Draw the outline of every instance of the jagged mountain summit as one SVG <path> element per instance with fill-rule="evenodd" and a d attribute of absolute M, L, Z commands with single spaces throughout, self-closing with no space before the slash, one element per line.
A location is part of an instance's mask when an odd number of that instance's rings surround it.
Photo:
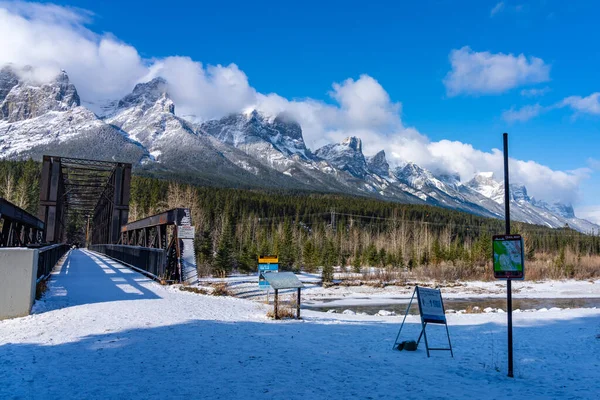
<path fill-rule="evenodd" d="M 583 232 L 598 232 L 598 225 L 576 217 L 572 206 L 559 203 L 548 204 L 547 202 L 537 200 L 529 196 L 525 186 L 517 184 L 510 184 L 510 189 L 511 217 L 520 221 L 552 227 L 563 227 L 568 226 Z M 501 211 L 500 215 L 504 217 L 504 183 L 500 183 L 494 180 L 493 173 L 489 172 L 487 173 L 479 173 L 470 181 L 464 185 L 479 193 L 499 205 Z"/>
<path fill-rule="evenodd" d="M 388 177 L 390 168 L 389 164 L 386 158 L 385 151 L 381 150 L 373 156 L 366 158 L 367 165 L 367 169 L 378 175 L 382 177 Z"/>
<path fill-rule="evenodd" d="M 201 123 L 190 122 L 176 114 L 176 105 L 170 97 L 168 82 L 160 77 L 136 85 L 130 94 L 109 102 L 103 114 L 99 116 L 84 106 L 66 72 L 62 70 L 51 82 L 37 83 L 27 78 L 30 69 L 20 70 L 10 64 L 0 69 L 0 157 L 14 159 L 32 156 L 39 159 L 42 154 L 125 161 L 133 163 L 137 169 L 156 174 L 178 174 L 195 183 L 224 186 L 296 189 L 363 195 L 407 203 L 427 204 L 460 210 L 487 217 L 503 218 L 504 187 L 491 173 L 480 173 L 464 184 L 457 175 L 427 170 L 409 161 L 399 167 L 391 167 L 383 150 L 370 157 L 365 157 L 361 140 L 353 136 L 310 152 L 305 143 L 301 127 L 289 114 L 267 115 L 254 109 Z M 600 227 L 576 217 L 571 206 L 558 203 L 551 204 L 529 197 L 525 186 L 511 185 L 511 216 L 516 220 L 553 227 L 569 226 L 584 232 L 600 231 Z"/>
<path fill-rule="evenodd" d="M 81 106 L 79 96 L 75 87 L 69 80 L 66 72 L 62 71 L 49 83 L 38 83 L 27 78 L 30 67 L 20 70 L 10 65 L 2 68 L 0 72 L 0 154 L 1 158 L 16 158 L 30 156 L 39 159 L 44 154 L 60 154 L 85 158 L 97 158 L 100 154 L 106 159 L 125 159 L 139 161 L 144 157 L 146 151 L 121 132 L 100 120 L 94 113 Z"/>
<path fill-rule="evenodd" d="M 318 149 L 314 154 L 318 157 L 327 160 L 336 168 L 347 172 L 353 176 L 360 179 L 364 179 L 368 172 L 366 160 L 362 152 L 362 141 L 356 137 L 348 137 L 340 143 L 326 145 Z"/>
<path fill-rule="evenodd" d="M 0 107 L 0 118 L 8 122 L 15 122 L 37 117 L 45 114 L 51 111 L 66 111 L 71 109 L 80 105 L 80 100 L 74 85 L 70 83 L 67 75 L 64 70 L 50 83 L 37 84 L 33 82 L 19 79 L 16 72 L 9 67 L 5 67 L 0 72 L 0 100 L 2 103 Z"/>

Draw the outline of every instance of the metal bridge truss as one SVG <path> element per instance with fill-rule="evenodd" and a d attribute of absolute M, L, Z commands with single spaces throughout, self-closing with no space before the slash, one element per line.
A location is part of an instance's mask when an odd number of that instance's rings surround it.
<path fill-rule="evenodd" d="M 44 223 L 37 218 L 22 209 L 0 197 L 0 247 L 24 247 L 30 245 L 38 244 L 42 243 L 44 228 Z"/>
<path fill-rule="evenodd" d="M 160 278 L 170 281 L 191 281 L 197 278 L 194 248 L 194 233 L 189 208 L 176 208 L 153 216 L 124 225 L 121 229 L 121 244 L 128 246 L 138 246 L 150 248 L 162 249 L 165 253 L 165 266 L 164 270 L 165 276 Z"/>
<path fill-rule="evenodd" d="M 126 223 L 128 218 L 131 174 L 131 164 L 50 156 L 44 156 L 43 160 L 40 193 L 39 218 L 46 222 L 46 228 L 44 241 L 50 243 L 58 243 L 66 241 L 66 232 L 68 223 L 74 219 L 91 222 L 91 237 L 85 237 L 89 242 L 106 244 L 118 243 L 120 235 L 120 227 Z"/>

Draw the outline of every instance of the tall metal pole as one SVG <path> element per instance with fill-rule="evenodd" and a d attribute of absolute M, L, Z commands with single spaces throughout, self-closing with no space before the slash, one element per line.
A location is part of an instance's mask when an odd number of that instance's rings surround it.
<path fill-rule="evenodd" d="M 504 158 L 504 178 L 505 200 L 505 234 L 510 236 L 510 204 L 509 171 L 508 144 L 508 134 L 504 132 L 503 136 Z M 514 377 L 513 372 L 513 340 L 512 317 L 512 294 L 511 279 L 507 279 L 507 307 L 508 329 L 508 377 Z"/>

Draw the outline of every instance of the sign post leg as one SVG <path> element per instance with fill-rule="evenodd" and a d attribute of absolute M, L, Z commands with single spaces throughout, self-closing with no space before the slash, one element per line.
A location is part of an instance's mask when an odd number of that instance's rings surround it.
<path fill-rule="evenodd" d="M 411 305 L 414 298 L 415 293 L 416 291 L 416 287 L 412 295 L 407 307 L 402 323 L 396 338 L 395 341 L 394 346 L 393 344 L 392 350 L 395 348 L 398 343 L 398 341 L 407 316 L 410 310 Z"/>
<path fill-rule="evenodd" d="M 423 323 L 423 328 L 422 332 L 425 342 L 428 359 L 430 357 L 429 346 L 428 347 L 428 342 L 426 334 L 426 323 Z"/>
<path fill-rule="evenodd" d="M 453 358 L 453 353 L 452 346 L 449 334 L 449 332 L 448 328 L 447 323 L 445 324 L 447 333 L 448 341 L 450 349 L 451 355 Z"/>
<path fill-rule="evenodd" d="M 276 321 L 278 318 L 279 320 L 278 309 L 278 289 L 275 289 L 274 292 L 275 292 L 274 299 L 274 311 Z"/>
<path fill-rule="evenodd" d="M 417 346 L 419 345 L 420 341 L 423 336 L 425 330 L 426 324 L 425 322 L 422 326 L 422 329 L 420 333 L 419 337 L 417 341 Z"/>
<path fill-rule="evenodd" d="M 297 291 L 297 319 L 300 319 L 300 315 L 301 299 L 301 288 L 298 288 Z"/>
<path fill-rule="evenodd" d="M 453 351 L 448 328 L 447 320 L 446 319 L 445 324 L 449 347 L 449 349 L 451 353 L 452 359 L 453 357 Z M 443 298 L 441 298 L 442 303 L 442 307 L 444 310 L 444 314 L 445 312 L 445 308 L 443 302 Z"/>

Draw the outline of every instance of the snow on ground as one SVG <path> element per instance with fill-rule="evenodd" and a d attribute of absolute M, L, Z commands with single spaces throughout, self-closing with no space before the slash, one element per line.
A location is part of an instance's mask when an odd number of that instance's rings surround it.
<path fill-rule="evenodd" d="M 432 281 L 426 282 L 411 281 L 409 285 L 377 287 L 369 285 L 351 286 L 338 285 L 324 288 L 320 283 L 320 276 L 316 274 L 301 273 L 297 275 L 306 287 L 303 293 L 303 298 L 306 304 L 313 306 L 325 305 L 338 306 L 389 304 L 407 303 L 413 293 L 415 284 L 431 287 L 435 287 L 439 284 Z M 600 298 L 600 279 L 585 281 L 570 280 L 556 281 L 513 281 L 512 285 L 513 299 L 537 299 Z M 442 292 L 445 299 L 506 299 L 506 282 L 500 281 L 469 281 L 463 282 L 439 283 Z M 225 279 L 231 289 L 239 297 L 253 299 L 265 297 L 265 293 L 257 287 L 257 275 L 236 275 Z M 219 278 L 208 278 L 201 281 L 206 282 L 224 281 Z"/>
<path fill-rule="evenodd" d="M 515 314 L 515 379 L 506 378 L 506 314 L 448 315 L 455 359 L 447 352 L 434 352 L 428 359 L 422 346 L 415 352 L 400 352 L 391 350 L 402 318 L 321 313 L 303 310 L 303 321 L 271 321 L 266 318 L 267 306 L 247 300 L 200 295 L 162 286 L 102 256 L 77 249 L 50 279 L 48 293 L 34 306 L 34 315 L 0 322 L 0 399 L 155 399 L 178 398 L 235 399 L 288 399 L 505 398 L 596 398 L 600 388 L 600 310 L 566 310 Z M 410 316 L 401 340 L 416 339 L 420 326 L 416 317 Z M 434 346 L 445 346 L 442 326 L 429 326 L 427 335 Z"/>

